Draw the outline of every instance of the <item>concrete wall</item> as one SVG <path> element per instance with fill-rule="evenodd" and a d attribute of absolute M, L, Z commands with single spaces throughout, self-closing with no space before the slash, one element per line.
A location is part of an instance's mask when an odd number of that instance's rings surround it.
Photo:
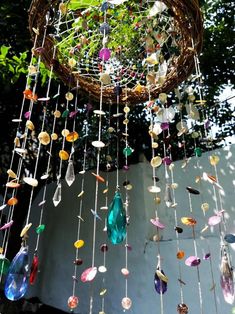
<path fill-rule="evenodd" d="M 159 244 L 150 240 L 157 230 L 149 221 L 155 214 L 155 206 L 152 194 L 147 191 L 147 187 L 152 184 L 152 169 L 147 161 L 131 166 L 127 176 L 134 188 L 130 191 L 130 210 L 131 220 L 128 229 L 128 242 L 133 248 L 128 254 L 128 267 L 130 271 L 128 282 L 128 295 L 132 300 L 132 308 L 127 312 L 135 314 L 154 314 L 161 313 L 170 314 L 177 313 L 176 306 L 180 303 L 179 264 L 182 272 L 182 280 L 187 284 L 183 286 L 184 301 L 190 308 L 189 314 L 199 314 L 200 310 L 197 268 L 185 266 L 184 260 L 178 261 L 176 257 L 177 247 L 176 235 L 174 230 L 175 222 L 175 212 L 173 208 L 167 208 L 163 200 L 158 210 L 158 215 L 166 227 L 161 233 L 161 240 Z M 81 190 L 81 175 L 78 175 L 70 188 L 64 181 L 62 184 L 62 201 L 57 207 L 53 207 L 52 198 L 55 188 L 55 183 L 48 186 L 47 200 L 45 208 L 44 221 L 46 228 L 41 237 L 39 249 L 40 271 L 35 285 L 29 289 L 27 297 L 36 295 L 45 303 L 68 312 L 67 299 L 72 293 L 72 279 L 75 255 L 75 250 L 73 244 L 77 239 L 77 228 L 79 208 L 79 200 L 77 196 Z M 198 159 L 192 158 L 186 168 L 182 169 L 182 161 L 176 162 L 174 172 L 175 181 L 180 185 L 175 191 L 176 200 L 178 204 L 176 208 L 178 220 L 183 216 L 193 216 L 198 221 L 195 229 L 198 254 L 202 261 L 199 267 L 199 273 L 201 284 L 203 307 L 203 313 L 210 314 L 216 314 L 213 291 L 209 291 L 212 285 L 210 262 L 202 259 L 204 254 L 210 251 L 213 273 L 216 283 L 215 292 L 219 314 L 231 314 L 234 306 L 226 304 L 223 298 L 219 282 L 220 247 L 219 230 L 218 226 L 211 228 L 202 235 L 200 232 L 209 218 L 216 210 L 212 184 L 203 181 L 199 184 L 195 183 L 195 177 L 204 171 L 213 174 L 213 170 L 208 161 L 208 152 Z M 85 184 L 83 200 L 83 215 L 84 221 L 81 225 L 81 231 L 80 238 L 85 240 L 85 246 L 80 249 L 80 256 L 84 261 L 83 265 L 78 266 L 78 280 L 76 294 L 80 300 L 79 306 L 75 309 L 74 313 L 89 314 L 89 297 L 92 291 L 94 298 L 92 313 L 98 314 L 101 309 L 101 298 L 98 293 L 104 285 L 103 280 L 107 289 L 105 300 L 105 314 L 117 314 L 122 313 L 121 300 L 125 295 L 125 280 L 120 271 L 125 265 L 125 249 L 124 244 L 113 246 L 108 240 L 104 229 L 105 211 L 97 210 L 103 221 L 97 220 L 97 228 L 95 260 L 95 266 L 103 265 L 103 255 L 99 248 L 102 243 L 107 243 L 109 247 L 106 258 L 107 271 L 105 275 L 98 273 L 93 283 L 82 283 L 79 276 L 83 270 L 91 266 L 91 252 L 93 232 L 93 216 L 90 210 L 94 205 L 95 179 L 88 171 L 85 175 Z M 235 185 L 234 175 L 235 171 L 235 145 L 213 152 L 219 155 L 221 160 L 218 166 L 218 172 L 220 183 L 224 190 L 222 200 L 225 213 L 227 232 L 235 234 L 235 203 L 234 199 Z M 163 296 L 164 311 L 160 312 L 160 296 L 155 292 L 153 279 L 157 263 L 158 247 L 162 258 L 162 268 L 169 279 L 168 290 Z M 185 251 L 185 256 L 195 255 L 192 234 L 192 229 L 179 223 L 183 227 L 184 231 L 179 237 L 180 248 Z M 31 221 L 36 228 L 39 220 L 39 208 L 37 204 L 42 200 L 42 190 L 35 200 Z M 189 214 L 189 201 L 186 186 L 191 186 L 201 191 L 200 196 L 192 195 L 193 214 Z M 116 181 L 115 173 L 109 173 L 109 204 L 114 196 Z M 164 192 L 165 181 L 163 165 L 157 171 L 157 175 L 160 179 L 158 184 Z M 100 183 L 100 191 L 98 199 L 98 209 L 105 204 L 104 185 Z M 35 233 L 32 227 L 30 234 L 30 251 L 33 252 L 35 245 Z M 207 202 L 211 205 L 204 218 L 201 208 L 201 202 Z M 229 245 L 233 261 L 235 260 L 234 245 Z M 120 171 L 120 186 L 125 179 L 125 173 Z M 125 192 L 122 186 L 122 194 L 124 200 Z"/>

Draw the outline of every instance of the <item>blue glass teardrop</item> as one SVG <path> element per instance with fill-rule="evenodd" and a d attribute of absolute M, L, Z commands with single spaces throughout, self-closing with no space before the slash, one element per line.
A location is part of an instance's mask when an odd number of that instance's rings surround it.
<path fill-rule="evenodd" d="M 21 248 L 12 261 L 9 268 L 8 273 L 6 277 L 4 291 L 6 298 L 12 301 L 14 301 L 18 300 L 24 296 L 27 290 L 28 284 L 28 274 L 29 266 L 28 247 L 21 247 Z"/>
<path fill-rule="evenodd" d="M 114 244 L 118 244 L 122 242 L 125 239 L 126 235 L 126 213 L 124 209 L 120 193 L 116 192 L 112 202 L 109 207 L 107 218 L 107 234 L 110 241 Z"/>
<path fill-rule="evenodd" d="M 155 289 L 158 294 L 162 294 L 160 293 L 164 294 L 167 290 L 167 283 L 159 278 L 159 277 L 155 271 L 154 280 Z M 161 270 L 161 272 L 164 276 L 165 275 L 163 270 Z"/>

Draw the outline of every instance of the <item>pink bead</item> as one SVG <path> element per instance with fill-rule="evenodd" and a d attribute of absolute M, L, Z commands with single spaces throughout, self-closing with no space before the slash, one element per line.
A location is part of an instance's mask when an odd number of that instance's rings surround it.
<path fill-rule="evenodd" d="M 68 307 L 71 309 L 73 309 L 77 307 L 79 302 L 79 299 L 75 296 L 70 296 L 68 299 L 67 304 L 68 302 Z"/>
<path fill-rule="evenodd" d="M 99 52 L 99 58 L 105 61 L 109 60 L 109 59 L 111 55 L 111 53 L 109 49 L 107 48 L 102 48 Z"/>

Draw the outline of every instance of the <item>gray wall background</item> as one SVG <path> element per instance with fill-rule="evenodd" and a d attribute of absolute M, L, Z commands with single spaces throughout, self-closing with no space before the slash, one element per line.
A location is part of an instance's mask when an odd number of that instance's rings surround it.
<path fill-rule="evenodd" d="M 214 170 L 209 163 L 208 156 L 216 153 L 220 158 L 218 169 L 219 180 L 224 189 L 222 200 L 225 213 L 227 233 L 235 233 L 235 201 L 234 197 L 235 187 L 235 162 L 234 158 L 235 145 L 209 153 L 205 153 L 201 158 L 192 158 L 186 168 L 182 169 L 182 161 L 175 162 L 174 177 L 179 186 L 175 191 L 176 195 L 178 220 L 184 216 L 190 216 L 188 196 L 185 186 L 191 186 L 201 190 L 201 195 L 192 195 L 193 217 L 197 219 L 196 232 L 196 239 L 198 254 L 202 261 L 199 267 L 203 302 L 203 313 L 212 314 L 216 313 L 213 293 L 210 289 L 212 285 L 210 262 L 203 260 L 203 255 L 210 251 L 216 285 L 215 289 L 218 309 L 218 313 L 223 314 L 233 313 L 233 305 L 229 305 L 224 301 L 220 287 L 219 278 L 220 250 L 219 227 L 210 228 L 204 234 L 202 239 L 200 232 L 208 218 L 213 215 L 215 208 L 215 201 L 213 195 L 213 186 L 209 183 L 202 180 L 200 185 L 195 182 L 195 177 L 204 171 L 213 174 Z M 63 180 L 62 185 L 62 201 L 57 207 L 53 207 L 52 198 L 56 187 L 55 183 L 48 185 L 44 216 L 44 221 L 46 228 L 41 237 L 39 248 L 40 270 L 35 285 L 30 287 L 26 297 L 38 296 L 42 302 L 68 312 L 67 299 L 72 293 L 75 250 L 73 244 L 77 239 L 77 228 L 79 208 L 79 200 L 77 196 L 81 190 L 81 175 L 77 175 L 75 182 L 69 187 Z M 136 165 L 131 165 L 127 176 L 134 188 L 129 192 L 130 198 L 130 209 L 131 220 L 128 229 L 128 242 L 133 248 L 128 254 L 128 266 L 130 273 L 128 280 L 128 295 L 132 300 L 132 308 L 127 312 L 135 314 L 160 314 L 160 296 L 155 292 L 153 279 L 157 263 L 157 243 L 149 240 L 156 232 L 156 228 L 148 221 L 156 215 L 153 195 L 148 192 L 147 187 L 152 185 L 152 168 L 146 160 Z M 104 275 L 99 272 L 92 283 L 82 283 L 79 278 L 83 270 L 91 266 L 93 227 L 93 216 L 90 210 L 94 205 L 95 179 L 88 171 L 85 175 L 85 183 L 83 201 L 83 215 L 84 221 L 81 225 L 81 231 L 80 238 L 85 240 L 85 246 L 80 249 L 80 256 L 84 262 L 78 269 L 78 280 L 76 294 L 79 298 L 80 302 L 74 313 L 89 314 L 89 298 L 91 291 L 94 297 L 92 313 L 99 313 L 101 309 L 101 299 L 99 295 L 104 277 L 107 290 L 105 298 L 105 314 L 115 314 L 124 313 L 120 302 L 125 295 L 125 280 L 120 271 L 125 265 L 125 243 L 115 246 L 110 243 L 104 230 L 105 211 L 97 210 L 103 221 L 97 220 L 95 264 L 97 267 L 103 264 L 103 255 L 99 248 L 101 244 L 107 243 L 109 248 L 106 257 L 106 263 L 107 271 Z M 162 190 L 161 195 L 162 201 L 158 211 L 159 218 L 167 226 L 161 233 L 160 249 L 162 260 L 162 268 L 169 279 L 167 292 L 163 295 L 164 313 L 169 314 L 177 313 L 177 305 L 180 301 L 179 266 L 176 254 L 175 214 L 173 208 L 167 208 L 163 200 L 165 183 L 163 165 L 155 171 L 160 180 L 158 184 Z M 187 284 L 183 286 L 184 301 L 189 307 L 189 314 L 196 314 L 200 313 L 198 289 L 198 280 L 196 268 L 186 266 L 181 259 L 182 279 Z M 37 196 L 32 209 L 31 220 L 33 226 L 30 230 L 29 246 L 32 254 L 35 246 L 36 236 L 35 229 L 38 225 L 40 210 L 38 204 L 42 199 L 42 190 Z M 191 228 L 183 226 L 184 232 L 179 235 L 180 248 L 185 251 L 185 258 L 194 254 L 192 232 Z M 114 195 L 116 180 L 116 173 L 109 173 L 109 190 L 108 195 L 110 203 Z M 99 183 L 98 208 L 105 205 L 104 184 Z M 121 190 L 124 202 L 125 192 L 122 183 L 125 179 L 125 173 L 120 170 L 120 178 Z M 205 218 L 201 209 L 202 202 L 208 202 L 210 206 Z M 235 260 L 234 245 L 229 245 L 233 261 Z"/>

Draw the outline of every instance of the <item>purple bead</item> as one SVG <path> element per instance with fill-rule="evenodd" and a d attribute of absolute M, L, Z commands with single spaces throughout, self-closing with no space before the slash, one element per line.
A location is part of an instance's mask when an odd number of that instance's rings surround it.
<path fill-rule="evenodd" d="M 111 55 L 111 51 L 107 48 L 102 48 L 99 52 L 99 58 L 105 61 L 109 60 L 109 59 Z"/>
<path fill-rule="evenodd" d="M 163 158 L 163 163 L 164 163 L 169 166 L 172 162 L 171 158 L 168 156 L 167 156 Z"/>
<path fill-rule="evenodd" d="M 161 123 L 161 128 L 162 130 L 166 130 L 169 129 L 169 123 L 168 122 L 165 122 Z"/>
<path fill-rule="evenodd" d="M 78 110 L 74 111 L 73 111 L 69 113 L 69 117 L 71 118 L 75 117 L 78 112 Z"/>
<path fill-rule="evenodd" d="M 28 111 L 24 113 L 24 117 L 27 119 L 29 119 L 31 114 L 31 111 Z"/>

